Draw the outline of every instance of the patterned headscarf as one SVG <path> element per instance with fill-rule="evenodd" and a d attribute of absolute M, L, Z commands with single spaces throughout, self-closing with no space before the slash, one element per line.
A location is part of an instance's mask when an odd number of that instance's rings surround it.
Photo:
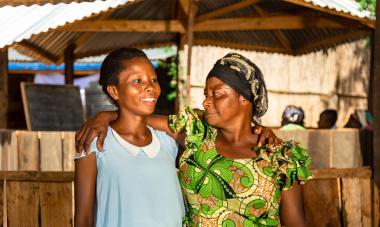
<path fill-rule="evenodd" d="M 212 69 L 208 74 L 207 79 L 211 77 L 216 77 L 234 89 L 238 93 L 248 100 L 253 103 L 253 109 L 254 121 L 255 123 L 259 122 L 259 118 L 265 114 L 268 108 L 268 104 L 267 93 L 265 84 L 261 70 L 252 62 L 248 59 L 239 54 L 235 53 L 229 53 L 215 63 Z"/>

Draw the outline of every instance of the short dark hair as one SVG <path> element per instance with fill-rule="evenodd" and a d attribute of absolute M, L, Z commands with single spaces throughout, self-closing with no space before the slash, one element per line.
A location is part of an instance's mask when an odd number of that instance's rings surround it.
<path fill-rule="evenodd" d="M 144 58 L 148 60 L 147 56 L 142 50 L 135 48 L 122 48 L 115 50 L 108 54 L 102 63 L 100 70 L 99 84 L 101 85 L 104 92 L 109 96 L 107 89 L 107 85 L 118 85 L 119 83 L 118 75 L 121 71 L 126 70 L 125 61 L 135 58 L 139 57 Z"/>
<path fill-rule="evenodd" d="M 332 109 L 327 109 L 320 113 L 319 127 L 326 128 L 330 128 L 334 126 L 337 120 L 337 111 Z"/>

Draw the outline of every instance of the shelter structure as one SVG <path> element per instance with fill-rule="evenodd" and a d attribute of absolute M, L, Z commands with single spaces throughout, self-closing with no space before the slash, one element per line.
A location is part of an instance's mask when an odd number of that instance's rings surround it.
<path fill-rule="evenodd" d="M 26 5 L 30 5 L 39 4 L 37 5 L 52 4 L 67 3 L 76 2 L 83 2 L 88 1 L 86 2 L 92 1 L 96 1 L 94 0 L 0 0 L 0 6 L 13 6 Z"/>
<path fill-rule="evenodd" d="M 160 1 L 148 0 L 129 2 L 119 0 L 89 3 L 72 3 L 67 6 L 86 4 L 102 4 L 100 11 L 96 6 L 91 14 L 86 6 L 67 11 L 63 8 L 56 8 L 38 20 L 29 20 L 30 24 L 11 37 L 4 43 L 0 43 L 1 52 L 0 57 L 0 97 L 2 109 L 0 113 L 0 127 L 6 127 L 5 122 L 7 106 L 6 100 L 7 90 L 7 47 L 12 46 L 21 52 L 33 58 L 49 63 L 58 63 L 65 62 L 67 83 L 71 83 L 73 73 L 72 62 L 77 58 L 101 54 L 116 48 L 128 46 L 141 47 L 154 47 L 171 44 L 179 45 L 180 52 L 180 66 L 179 91 L 183 92 L 182 97 L 189 97 L 190 85 L 191 46 L 196 45 L 213 45 L 241 49 L 299 55 L 330 47 L 371 35 L 373 46 L 373 64 L 369 108 L 374 111 L 375 124 L 374 143 L 374 171 L 375 179 L 380 182 L 380 103 L 380 34 L 380 25 L 369 12 L 360 9 L 359 5 L 353 0 L 223 0 L 219 1 L 209 0 L 164 0 Z M 41 9 L 33 6 L 19 11 L 16 6 L 10 15 L 25 15 L 25 18 L 0 17 L 5 21 L 0 21 L 0 31 L 7 31 L 9 27 L 17 27 L 21 19 L 28 20 L 27 16 Z M 0 16 L 4 12 L 4 8 L 0 8 Z M 181 103 L 189 103 L 185 98 Z M 377 10 L 379 16 L 380 11 L 378 3 Z M 377 31 L 373 32 L 376 26 Z"/>

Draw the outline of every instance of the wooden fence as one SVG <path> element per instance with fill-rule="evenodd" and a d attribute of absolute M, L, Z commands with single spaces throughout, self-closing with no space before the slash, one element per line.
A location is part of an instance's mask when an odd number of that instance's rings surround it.
<path fill-rule="evenodd" d="M 74 132 L 42 132 L 10 130 L 0 130 L 0 170 L 21 171 L 74 171 L 74 163 L 73 159 L 75 154 L 75 136 Z"/>
<path fill-rule="evenodd" d="M 4 186 L 0 188 L 0 206 L 0 223 L 4 226 L 32 226 L 61 227 L 72 226 L 73 222 L 74 212 L 73 186 L 74 176 L 74 172 L 7 171 L 0 171 L 0 180 Z M 314 227 L 328 227 L 332 226 L 337 227 L 341 226 L 354 227 L 362 226 L 364 227 L 371 226 L 372 217 L 371 202 L 372 198 L 371 193 L 371 170 L 368 168 L 357 168 L 353 169 L 325 169 L 313 170 L 314 179 L 304 185 L 304 201 L 307 226 Z"/>
<path fill-rule="evenodd" d="M 0 170 L 9 170 L 14 171 L 18 170 L 27 171 L 74 171 L 74 163 L 73 159 L 75 154 L 74 141 L 74 132 L 42 132 L 24 131 L 0 130 Z M 371 145 L 371 141 L 363 141 L 363 138 L 371 138 L 371 135 L 361 136 L 365 132 L 354 129 L 339 129 L 337 130 L 318 130 L 296 131 L 274 131 L 280 138 L 297 140 L 304 144 L 308 150 L 311 157 L 313 159 L 312 168 L 354 168 L 363 166 L 363 162 L 368 165 L 369 156 L 373 153 L 363 145 Z"/>
<path fill-rule="evenodd" d="M 0 213 L 0 222 L 5 226 L 71 226 L 73 219 L 73 197 L 74 163 L 73 158 L 75 153 L 73 132 L 40 132 L 0 130 L 0 181 L 4 184 L 0 189 Z M 360 131 L 352 129 L 343 129 L 341 130 L 315 130 L 284 132 L 275 131 L 281 138 L 301 141 L 308 149 L 313 161 L 313 169 L 314 179 L 304 186 L 304 195 L 307 226 L 370 226 L 374 219 L 372 210 L 378 208 L 378 202 L 373 204 L 372 189 L 377 190 L 377 187 L 371 187 L 371 170 L 363 167 L 363 159 L 368 151 L 364 149 Z"/>

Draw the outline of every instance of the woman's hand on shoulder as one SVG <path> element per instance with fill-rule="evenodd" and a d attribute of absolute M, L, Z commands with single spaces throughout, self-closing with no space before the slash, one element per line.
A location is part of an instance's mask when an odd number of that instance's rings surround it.
<path fill-rule="evenodd" d="M 107 112 L 100 112 L 96 114 L 93 118 L 89 120 L 84 123 L 80 130 L 77 131 L 75 135 L 75 139 L 76 153 L 80 153 L 84 150 L 86 154 L 89 152 L 90 146 L 93 140 L 98 136 L 97 143 L 97 147 L 100 152 L 103 146 L 104 141 L 107 134 L 107 130 L 110 123 L 117 118 L 117 111 L 109 111 Z"/>
<path fill-rule="evenodd" d="M 280 145 L 283 141 L 275 135 L 273 131 L 269 128 L 261 125 L 255 125 L 254 128 L 254 133 L 258 135 L 258 146 L 261 146 L 267 144 L 271 146 L 276 146 Z"/>

